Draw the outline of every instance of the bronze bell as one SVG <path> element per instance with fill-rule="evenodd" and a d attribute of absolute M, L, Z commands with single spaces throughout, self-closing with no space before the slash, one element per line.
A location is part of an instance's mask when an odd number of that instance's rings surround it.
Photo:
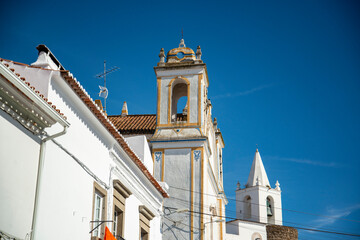
<path fill-rule="evenodd" d="M 267 216 L 273 216 L 271 205 L 269 200 L 267 200 Z"/>

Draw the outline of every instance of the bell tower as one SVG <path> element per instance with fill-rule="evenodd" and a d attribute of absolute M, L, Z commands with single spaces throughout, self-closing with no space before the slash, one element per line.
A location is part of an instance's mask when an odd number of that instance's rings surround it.
<path fill-rule="evenodd" d="M 256 151 L 250 172 L 247 183 L 243 189 L 240 188 L 240 184 L 238 183 L 236 194 L 236 216 L 238 219 L 247 220 L 271 224 L 282 225 L 282 215 L 281 192 L 279 183 L 277 180 L 275 189 L 271 188 L 260 154 L 257 148 Z"/>
<path fill-rule="evenodd" d="M 222 163 L 222 151 L 224 144 L 222 136 L 216 120 L 212 118 L 212 106 L 207 94 L 209 84 L 206 65 L 201 59 L 202 52 L 200 46 L 197 47 L 196 53 L 185 45 L 184 39 L 181 39 L 179 47 L 172 49 L 165 55 L 164 49 L 160 49 L 160 60 L 154 68 L 157 80 L 157 113 L 156 130 L 150 141 L 154 162 L 154 175 L 157 180 L 168 184 L 170 198 L 164 200 L 165 215 L 163 219 L 163 239 L 174 239 L 174 236 L 181 236 L 185 239 L 209 239 L 211 235 L 216 239 L 223 239 L 225 232 L 225 219 L 220 217 L 225 215 L 225 206 L 227 202 L 223 188 Z M 179 209 L 186 210 L 179 213 Z"/>
<path fill-rule="evenodd" d="M 160 52 L 160 61 L 155 69 L 157 80 L 157 130 L 163 130 L 157 133 L 177 138 L 184 137 L 190 133 L 192 136 L 200 136 L 204 123 L 204 115 L 207 102 L 207 93 L 208 83 L 206 66 L 201 59 L 201 50 L 199 45 L 196 53 L 190 48 L 186 47 L 182 38 L 179 47 L 171 50 L 167 53 L 166 61 L 163 48 Z M 178 103 L 183 98 L 186 104 L 181 109 Z M 184 132 L 177 131 L 172 133 L 173 129 L 178 129 L 182 128 Z"/>

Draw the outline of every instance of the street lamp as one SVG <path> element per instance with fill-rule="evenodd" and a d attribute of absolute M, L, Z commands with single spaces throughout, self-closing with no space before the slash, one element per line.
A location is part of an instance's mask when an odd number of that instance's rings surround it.
<path fill-rule="evenodd" d="M 178 209 L 170 207 L 164 207 L 164 209 L 169 211 L 169 213 L 165 214 L 164 212 L 163 216 L 167 216 L 175 213 L 183 213 L 191 211 L 187 208 L 180 208 Z"/>
<path fill-rule="evenodd" d="M 206 224 L 213 223 L 220 223 L 225 222 L 225 219 L 219 219 L 212 221 L 204 223 L 203 222 L 202 234 L 205 235 L 205 230 Z"/>

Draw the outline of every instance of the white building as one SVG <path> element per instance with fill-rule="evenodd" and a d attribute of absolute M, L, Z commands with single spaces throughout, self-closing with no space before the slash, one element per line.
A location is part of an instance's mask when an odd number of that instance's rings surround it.
<path fill-rule="evenodd" d="M 130 139 L 128 143 L 70 72 L 65 69 L 46 46 L 38 45 L 39 56 L 36 62 L 31 65 L 24 64 L 2 59 L 0 65 L 0 197 L 0 238 L 23 239 L 96 239 L 103 238 L 106 225 L 118 239 L 162 239 L 162 234 L 160 230 L 163 199 L 168 197 L 168 193 L 152 175 L 153 163 L 147 142 L 141 137 Z"/>
<path fill-rule="evenodd" d="M 146 134 L 151 146 L 154 162 L 153 172 L 156 179 L 169 185 L 169 192 L 170 198 L 164 201 L 164 215 L 162 228 L 163 234 L 163 239 L 224 239 L 225 233 L 225 205 L 228 203 L 223 190 L 222 151 L 224 143 L 220 130 L 217 126 L 216 119 L 212 119 L 212 106 L 207 94 L 209 85 L 206 65 L 201 59 L 201 50 L 198 46 L 196 53 L 190 48 L 186 47 L 183 38 L 179 46 L 169 51 L 165 57 L 164 49 L 160 50 L 160 61 L 154 69 L 156 74 L 157 94 L 157 114 L 137 115 L 127 115 L 127 107 L 123 108 L 122 115 L 109 116 L 118 130 L 127 136 Z"/>
<path fill-rule="evenodd" d="M 226 239 L 229 240 L 241 239 L 262 240 L 267 240 L 267 225 L 282 225 L 282 215 L 281 194 L 280 185 L 277 180 L 275 189 L 271 188 L 259 151 L 256 148 L 256 151 L 248 179 L 247 183 L 243 189 L 240 188 L 240 184 L 238 183 L 236 194 L 236 220 L 230 221 L 226 223 Z"/>

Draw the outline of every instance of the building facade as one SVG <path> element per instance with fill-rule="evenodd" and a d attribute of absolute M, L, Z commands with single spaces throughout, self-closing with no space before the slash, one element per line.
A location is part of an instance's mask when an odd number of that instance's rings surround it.
<path fill-rule="evenodd" d="M 0 213 L 0 237 L 6 239 L 103 239 L 106 225 L 117 239 L 162 239 L 160 228 L 163 209 L 163 200 L 168 197 L 168 193 L 152 175 L 153 163 L 147 142 L 140 138 L 132 139 L 128 142 L 115 128 L 104 112 L 98 107 L 71 73 L 65 69 L 46 46 L 38 45 L 39 55 L 37 61 L 29 65 L 1 59 L 0 99 L 1 103 L 0 118 L 0 166 Z"/>
<path fill-rule="evenodd" d="M 164 216 L 162 222 L 163 239 L 224 239 L 225 231 L 225 206 L 227 202 L 223 187 L 222 152 L 224 142 L 216 121 L 212 116 L 212 106 L 207 94 L 209 85 L 206 65 L 201 59 L 201 50 L 198 46 L 196 53 L 186 46 L 182 38 L 179 47 L 170 50 L 166 56 L 163 48 L 160 52 L 160 61 L 154 69 L 156 74 L 157 94 L 157 115 L 127 115 L 109 116 L 119 131 L 128 136 L 142 134 L 146 134 L 151 147 L 154 161 L 153 173 L 156 179 L 168 185 L 170 198 L 164 200 Z"/>

